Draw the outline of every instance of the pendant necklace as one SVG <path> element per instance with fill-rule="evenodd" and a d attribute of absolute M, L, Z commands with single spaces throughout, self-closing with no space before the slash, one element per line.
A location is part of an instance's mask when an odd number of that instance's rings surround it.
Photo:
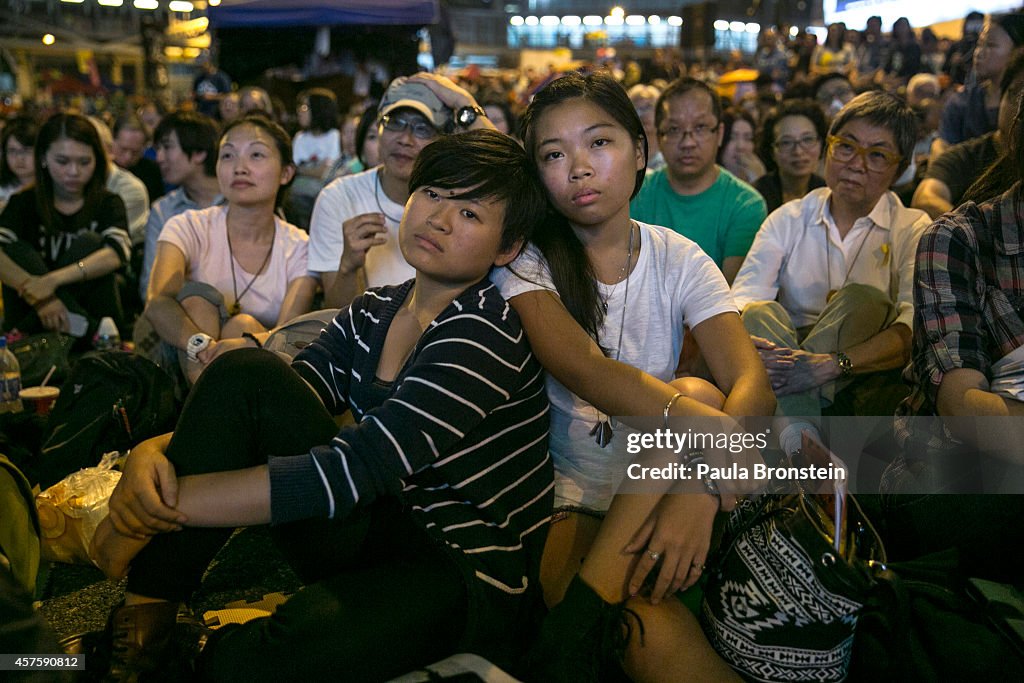
<path fill-rule="evenodd" d="M 615 356 L 617 362 L 620 357 L 625 318 L 628 304 L 629 281 L 630 277 L 629 268 L 633 256 L 634 238 L 634 224 L 631 220 L 626 262 L 621 272 L 625 274 L 625 285 L 623 307 Z M 613 424 L 611 417 L 596 409 L 598 421 L 590 431 L 589 435 L 594 436 L 598 445 L 603 448 L 607 446 L 614 436 Z M 605 313 L 607 313 L 609 301 L 613 295 L 619 283 L 617 281 L 608 296 L 602 302 Z"/>
<path fill-rule="evenodd" d="M 839 290 L 846 286 L 849 277 L 866 243 L 875 227 L 875 223 L 873 221 L 871 226 L 862 239 L 856 251 L 853 259 L 847 269 L 842 284 L 838 289 L 832 288 L 831 267 L 831 260 L 830 256 L 831 246 L 831 241 L 826 227 L 826 259 L 828 283 L 829 289 L 826 298 L 826 303 L 830 302 Z"/>
<path fill-rule="evenodd" d="M 229 258 L 231 270 L 234 298 L 234 302 L 229 308 L 229 314 L 232 316 L 238 315 L 241 311 L 240 301 L 251 288 L 259 276 L 268 265 L 274 246 L 273 240 L 262 264 L 246 286 L 245 286 L 240 294 L 238 291 L 234 264 L 235 260 L 230 233 L 230 229 L 226 229 L 229 252 Z"/>

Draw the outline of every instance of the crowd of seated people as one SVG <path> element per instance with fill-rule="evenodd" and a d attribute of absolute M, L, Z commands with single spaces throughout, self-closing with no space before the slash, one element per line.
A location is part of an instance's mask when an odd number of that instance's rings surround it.
<path fill-rule="evenodd" d="M 116 118 L 64 113 L 7 120 L 0 138 L 0 272 L 5 333 L 70 333 L 84 351 L 104 316 L 135 332 L 136 350 L 180 379 L 188 397 L 176 430 L 134 448 L 93 545 L 94 560 L 109 576 L 128 577 L 126 601 L 110 617 L 111 677 L 130 681 L 180 658 L 178 616 L 231 528 L 269 523 L 308 588 L 277 615 L 216 633 L 194 666 L 209 680 L 326 675 L 313 652 L 332 650 L 356 680 L 382 680 L 464 649 L 482 652 L 528 680 L 585 681 L 616 674 L 637 681 L 738 680 L 687 603 L 717 549 L 716 525 L 737 505 L 735 490 L 616 494 L 629 459 L 623 434 L 635 429 L 627 416 L 776 418 L 773 445 L 786 458 L 808 438 L 828 440 L 821 415 L 895 415 L 899 447 L 880 485 L 904 491 L 979 435 L 954 430 L 923 433 L 915 416 L 1018 415 L 1021 403 L 991 390 L 994 364 L 1024 344 L 1019 269 L 1024 141 L 1024 14 L 965 20 L 964 36 L 945 51 L 901 17 L 887 36 L 876 16 L 859 32 L 834 23 L 820 46 L 810 33 L 765 29 L 752 62 L 760 74 L 756 95 L 719 90 L 718 78 L 741 62 L 614 61 L 564 73 L 418 74 L 393 78 L 378 101 L 338 109 L 351 93 L 304 89 L 290 110 L 259 86 L 215 92 L 168 112 L 145 105 Z M 919 495 L 880 510 L 901 559 L 954 547 L 964 553 L 963 574 L 1019 581 L 1024 560 L 1018 550 L 978 561 L 993 533 L 917 533 L 931 515 L 1000 530 L 1018 513 L 1019 496 L 998 501 Z M 264 349 L 277 327 L 323 308 L 321 337 L 287 364 Z M 291 652 L 307 670 L 279 668 Z"/>

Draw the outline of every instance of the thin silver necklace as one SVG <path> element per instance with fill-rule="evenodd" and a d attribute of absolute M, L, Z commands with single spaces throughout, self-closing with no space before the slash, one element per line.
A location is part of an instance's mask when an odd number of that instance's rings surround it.
<path fill-rule="evenodd" d="M 871 225 L 861 241 L 850 264 L 847 268 L 843 281 L 839 289 L 845 287 L 852 271 L 861 253 L 866 242 L 872 233 L 875 227 L 873 220 Z M 826 298 L 827 305 L 839 290 L 832 288 L 831 267 L 831 260 L 830 256 L 831 246 L 831 242 L 828 230 L 826 227 L 826 256 L 828 285 L 829 289 Z"/>
<path fill-rule="evenodd" d="M 377 173 L 375 185 L 375 200 L 380 213 L 385 216 L 385 218 L 398 225 L 401 221 L 400 217 L 396 219 L 385 212 L 380 199 L 380 192 L 382 191 L 381 180 L 381 173 L 384 171 L 382 170 Z"/>
<path fill-rule="evenodd" d="M 631 221 L 626 263 L 622 270 L 625 274 L 625 285 L 623 307 L 615 355 L 616 362 L 620 359 L 622 341 L 624 329 L 624 325 L 628 304 L 629 283 L 630 277 L 629 268 L 633 257 L 634 237 L 634 228 L 635 224 Z M 603 448 L 607 446 L 614 436 L 613 423 L 611 417 L 596 409 L 598 421 L 590 431 L 590 435 L 595 437 L 597 444 Z M 603 301 L 604 312 L 607 313 L 609 301 L 612 297 L 620 282 L 616 282 L 608 296 Z"/>

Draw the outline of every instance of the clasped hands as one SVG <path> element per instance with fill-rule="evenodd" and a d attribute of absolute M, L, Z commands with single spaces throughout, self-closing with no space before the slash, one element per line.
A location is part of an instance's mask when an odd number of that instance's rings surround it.
<path fill-rule="evenodd" d="M 779 345 L 766 339 L 751 335 L 751 339 L 763 362 L 776 395 L 783 396 L 804 392 L 821 386 L 839 377 L 840 370 L 833 356 L 827 353 L 814 353 L 800 349 L 795 349 Z"/>
<path fill-rule="evenodd" d="M 127 458 L 122 476 L 109 501 L 108 515 L 99 525 L 91 543 L 89 553 L 95 564 L 110 578 L 120 578 L 126 575 L 131 562 L 156 534 L 180 530 L 188 518 L 176 509 L 178 489 L 178 483 L 173 464 L 165 457 L 161 449 L 155 442 L 162 436 L 139 444 Z"/>

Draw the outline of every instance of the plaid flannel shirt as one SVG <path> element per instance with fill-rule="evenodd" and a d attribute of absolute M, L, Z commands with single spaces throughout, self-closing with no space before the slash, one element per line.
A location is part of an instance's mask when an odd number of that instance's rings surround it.
<path fill-rule="evenodd" d="M 936 415 L 938 390 L 945 374 L 959 368 L 973 368 L 991 378 L 991 365 L 1024 343 L 1024 215 L 1018 209 L 1024 199 L 1024 192 L 1019 182 L 1004 194 L 980 204 L 967 203 L 937 219 L 925 232 L 918 245 L 914 286 L 914 315 L 912 361 L 904 378 L 913 385 L 912 393 L 900 408 L 899 416 Z M 941 449 L 951 446 L 948 433 L 939 433 L 939 422 L 935 420 L 929 434 L 914 434 L 915 421 L 898 419 L 896 433 L 900 441 L 913 437 L 919 444 Z"/>

